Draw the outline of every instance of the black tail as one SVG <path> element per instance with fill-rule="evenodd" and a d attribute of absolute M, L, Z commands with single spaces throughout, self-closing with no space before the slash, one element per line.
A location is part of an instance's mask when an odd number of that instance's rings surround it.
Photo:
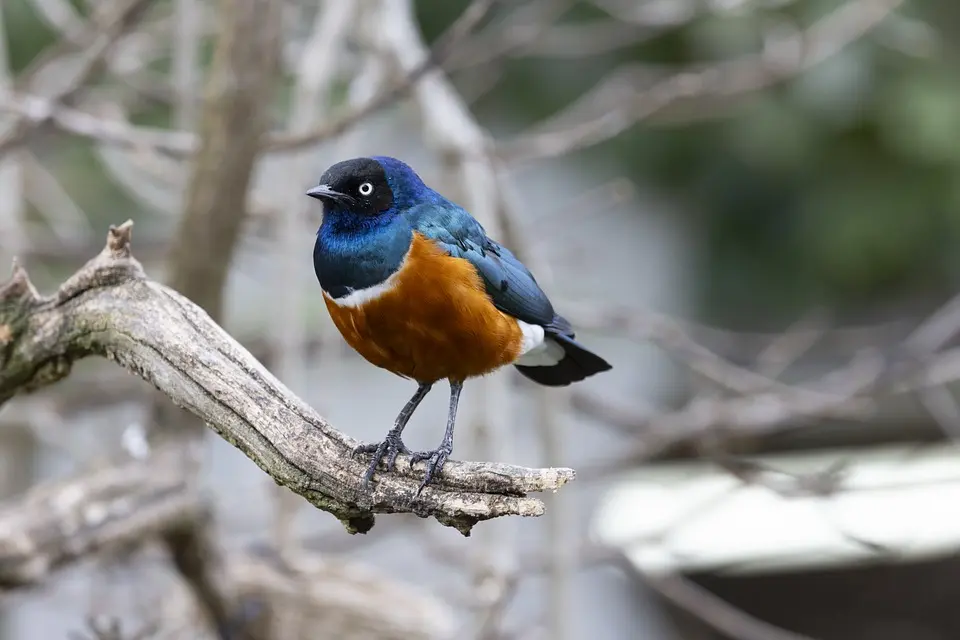
<path fill-rule="evenodd" d="M 563 325 L 556 327 L 547 327 L 546 335 L 564 349 L 565 355 L 555 366 L 533 366 L 515 365 L 517 370 L 526 377 L 542 385 L 549 386 L 565 386 L 582 380 L 589 376 L 609 370 L 613 367 L 602 358 L 587 349 L 575 341 L 573 332 L 569 330 L 569 324 L 563 319 L 559 318 Z M 561 332 L 556 329 L 568 329 Z"/>

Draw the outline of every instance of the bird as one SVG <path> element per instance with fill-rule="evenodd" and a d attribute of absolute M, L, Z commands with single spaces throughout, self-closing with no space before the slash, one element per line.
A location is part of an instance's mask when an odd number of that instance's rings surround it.
<path fill-rule="evenodd" d="M 397 455 L 408 454 L 411 466 L 426 460 L 424 476 L 416 495 L 439 476 L 452 451 L 457 410 L 464 383 L 510 365 L 533 382 L 550 387 L 562 387 L 613 368 L 607 361 L 578 342 L 570 322 L 559 315 L 529 269 L 507 247 L 488 236 L 483 226 L 467 210 L 428 186 L 411 166 L 396 158 L 383 155 L 345 159 L 330 166 L 306 195 L 322 202 L 322 217 L 313 249 L 314 269 L 329 316 L 347 344 L 370 363 L 419 385 L 380 443 L 356 445 L 350 455 L 373 454 L 362 483 L 367 489 L 384 460 L 387 472 L 394 472 Z M 412 452 L 402 441 L 402 433 L 415 411 L 434 385 L 446 379 L 450 389 L 447 423 L 441 443 L 435 450 Z"/>

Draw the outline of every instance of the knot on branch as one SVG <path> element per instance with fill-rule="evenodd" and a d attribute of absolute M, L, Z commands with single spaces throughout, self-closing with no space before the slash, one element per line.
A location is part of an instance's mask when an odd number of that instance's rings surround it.
<path fill-rule="evenodd" d="M 20 265 L 18 260 L 14 258 L 12 266 L 11 276 L 7 282 L 0 286 L 0 304 L 13 303 L 21 303 L 27 301 L 32 303 L 41 301 L 41 297 L 36 289 L 30 280 L 26 270 Z M 2 338 L 0 338 L 0 344 L 2 344 Z M 2 336 L 2 331 L 0 331 L 0 336 Z"/>
<path fill-rule="evenodd" d="M 133 221 L 129 219 L 120 225 L 110 225 L 107 238 L 107 243 L 104 251 L 109 253 L 112 258 L 117 259 L 131 258 L 131 251 L 130 246 L 132 235 Z"/>
<path fill-rule="evenodd" d="M 101 252 L 70 278 L 62 284 L 57 293 L 58 303 L 63 303 L 91 289 L 121 284 L 128 280 L 145 278 L 145 274 L 139 262 L 132 256 L 131 245 L 133 221 L 129 219 L 119 226 L 111 225 L 108 231 L 105 245 Z"/>
<path fill-rule="evenodd" d="M 14 346 L 22 330 L 26 318 L 43 303 L 42 298 L 30 280 L 26 270 L 14 258 L 11 276 L 6 282 L 0 285 L 0 372 L 11 358 Z"/>

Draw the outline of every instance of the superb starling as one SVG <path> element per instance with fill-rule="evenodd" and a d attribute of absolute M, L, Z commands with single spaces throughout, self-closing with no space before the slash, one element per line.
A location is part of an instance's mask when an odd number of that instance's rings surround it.
<path fill-rule="evenodd" d="M 569 321 L 559 316 L 529 270 L 508 249 L 487 236 L 482 225 L 465 210 L 426 185 L 410 166 L 392 157 L 378 156 L 345 160 L 330 167 L 306 194 L 323 202 L 323 218 L 317 234 L 313 257 L 315 270 L 330 317 L 348 344 L 372 364 L 419 383 L 418 389 L 399 414 L 382 443 L 357 446 L 353 453 L 374 454 L 364 478 L 367 486 L 383 458 L 391 472 L 399 452 L 410 454 L 411 466 L 422 459 L 428 462 L 420 490 L 439 474 L 452 449 L 457 405 L 464 381 L 512 363 L 525 377 L 545 386 L 563 386 L 611 368 L 607 362 L 578 343 Z M 451 389 L 448 419 L 442 443 L 433 451 L 411 453 L 400 437 L 413 412 L 436 382 L 446 378 Z"/>

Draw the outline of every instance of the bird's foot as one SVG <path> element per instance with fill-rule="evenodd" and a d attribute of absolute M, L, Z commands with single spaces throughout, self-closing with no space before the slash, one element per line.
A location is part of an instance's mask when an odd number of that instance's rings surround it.
<path fill-rule="evenodd" d="M 394 469 L 397 456 L 401 453 L 410 454 L 412 453 L 401 440 L 400 434 L 390 430 L 382 442 L 374 444 L 366 444 L 357 446 L 351 453 L 351 458 L 361 453 L 373 454 L 370 464 L 364 476 L 364 487 L 368 488 L 381 461 L 386 459 L 386 470 L 391 473 Z"/>
<path fill-rule="evenodd" d="M 422 459 L 427 461 L 424 479 L 418 489 L 416 495 L 419 496 L 424 487 L 436 476 L 439 476 L 444 465 L 449 456 L 452 452 L 452 445 L 443 442 L 437 449 L 430 451 L 418 452 L 410 454 L 410 461 L 411 467 Z"/>

